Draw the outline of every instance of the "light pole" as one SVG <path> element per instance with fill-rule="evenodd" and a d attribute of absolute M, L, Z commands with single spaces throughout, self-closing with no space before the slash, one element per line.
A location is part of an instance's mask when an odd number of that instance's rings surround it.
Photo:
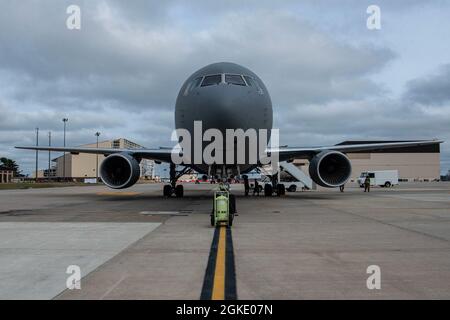
<path fill-rule="evenodd" d="M 48 170 L 47 177 L 49 182 L 50 182 L 50 178 L 51 162 L 51 152 L 49 149 L 48 154 Z M 48 144 L 50 148 L 51 146 L 51 133 L 49 130 L 48 135 Z"/>
<path fill-rule="evenodd" d="M 98 183 L 98 153 L 96 153 L 96 183 Z M 96 132 L 95 135 L 97 140 L 96 142 L 96 146 L 98 150 L 98 139 L 99 141 L 100 132 Z"/>
<path fill-rule="evenodd" d="M 35 181 L 37 184 L 38 180 L 38 150 L 36 150 L 35 168 Z M 39 129 L 37 126 L 36 131 L 36 146 L 40 145 L 39 144 Z"/>
<path fill-rule="evenodd" d="M 63 142 L 64 148 L 66 145 L 66 123 L 68 122 L 68 118 L 63 118 L 62 120 L 64 124 L 64 135 Z M 65 156 L 66 153 L 64 151 L 63 156 L 63 180 L 64 182 L 66 178 L 65 169 L 66 169 Z"/>

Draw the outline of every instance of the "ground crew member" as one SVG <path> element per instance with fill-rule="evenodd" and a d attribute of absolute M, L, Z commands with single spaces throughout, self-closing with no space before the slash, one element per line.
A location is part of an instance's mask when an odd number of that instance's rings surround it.
<path fill-rule="evenodd" d="M 248 179 L 248 176 L 246 175 L 243 176 L 244 181 L 245 195 L 246 196 L 250 195 L 249 194 L 250 187 Z"/>
<path fill-rule="evenodd" d="M 259 186 L 259 185 L 256 179 L 255 178 L 254 185 L 253 195 L 255 195 L 255 192 L 259 197 L 259 191 L 260 193 Z"/>
<path fill-rule="evenodd" d="M 339 186 L 340 192 L 344 192 L 345 184 L 343 184 Z"/>
<path fill-rule="evenodd" d="M 228 179 L 224 179 L 224 182 L 223 183 L 227 190 L 228 191 L 229 191 L 231 186 L 230 183 L 230 179 L 226 180 Z"/>
<path fill-rule="evenodd" d="M 370 177 L 368 175 L 365 177 L 364 184 L 364 192 L 370 192 Z"/>

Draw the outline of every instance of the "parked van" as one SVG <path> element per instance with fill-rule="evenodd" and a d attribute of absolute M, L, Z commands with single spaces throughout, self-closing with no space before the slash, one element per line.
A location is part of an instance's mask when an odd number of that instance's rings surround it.
<path fill-rule="evenodd" d="M 373 186 L 390 187 L 394 185 L 398 185 L 398 170 L 383 170 L 381 171 L 372 171 L 362 172 L 360 176 L 357 180 L 357 183 L 361 186 L 359 187 L 364 187 L 364 182 L 366 177 L 369 176 L 370 180 L 370 185 Z"/>
<path fill-rule="evenodd" d="M 280 182 L 283 183 L 286 185 L 286 191 L 291 192 L 295 192 L 298 190 L 308 190 L 308 189 L 303 183 L 296 181 L 293 181 L 289 182 Z"/>

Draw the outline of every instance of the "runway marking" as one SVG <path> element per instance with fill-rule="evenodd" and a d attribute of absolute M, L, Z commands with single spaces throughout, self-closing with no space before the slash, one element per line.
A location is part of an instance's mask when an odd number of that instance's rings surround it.
<path fill-rule="evenodd" d="M 235 266 L 234 251 L 232 237 L 231 229 L 227 227 L 226 232 L 226 257 L 225 288 L 225 300 L 237 300 L 237 294 L 236 279 Z"/>
<path fill-rule="evenodd" d="M 100 300 L 104 300 L 112 291 L 118 287 L 118 285 L 122 283 L 127 277 L 126 275 L 122 275 L 122 277 L 111 286 L 99 299 Z"/>
<path fill-rule="evenodd" d="M 212 300 L 224 300 L 225 296 L 225 254 L 226 244 L 225 231 L 225 227 L 219 227 L 219 245 L 218 243 L 216 262 L 214 276 L 212 295 Z"/>
<path fill-rule="evenodd" d="M 139 192 L 98 192 L 97 195 L 106 196 L 130 196 L 142 194 Z"/>
<path fill-rule="evenodd" d="M 190 212 L 184 211 L 141 211 L 140 214 L 145 215 L 162 215 L 179 216 L 188 216 Z"/>
<path fill-rule="evenodd" d="M 236 284 L 235 269 L 234 256 L 231 229 L 224 226 L 215 229 L 207 267 L 205 274 L 200 300 L 233 300 L 237 299 Z"/>

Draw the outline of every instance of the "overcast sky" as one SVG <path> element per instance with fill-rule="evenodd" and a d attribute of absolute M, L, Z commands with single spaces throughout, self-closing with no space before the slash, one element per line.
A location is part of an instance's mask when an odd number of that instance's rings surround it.
<path fill-rule="evenodd" d="M 124 137 L 148 147 L 171 146 L 170 136 L 174 125 L 174 105 L 179 88 L 187 77 L 196 70 L 212 62 L 229 61 L 244 65 L 260 76 L 270 92 L 274 108 L 274 127 L 279 128 L 281 143 L 293 146 L 330 145 L 346 140 L 385 139 L 442 139 L 441 172 L 450 170 L 450 43 L 448 34 L 450 29 L 450 1 L 267 1 L 263 0 L 217 1 L 95 1 L 30 1 L 2 0 L 0 10 L 0 155 L 15 159 L 26 174 L 34 170 L 34 152 L 14 150 L 13 145 L 35 144 L 35 128 L 40 127 L 40 144 L 48 144 L 47 133 L 52 131 L 53 145 L 62 145 L 62 117 L 68 117 L 67 145 L 77 145 L 94 142 L 96 130 L 101 132 L 101 140 Z M 81 7 L 81 30 L 68 30 L 66 26 L 66 7 L 75 3 Z M 371 3 L 381 7 L 381 30 L 368 30 L 366 26 L 367 8 Z M 46 152 L 40 156 L 40 167 L 47 167 Z"/>

